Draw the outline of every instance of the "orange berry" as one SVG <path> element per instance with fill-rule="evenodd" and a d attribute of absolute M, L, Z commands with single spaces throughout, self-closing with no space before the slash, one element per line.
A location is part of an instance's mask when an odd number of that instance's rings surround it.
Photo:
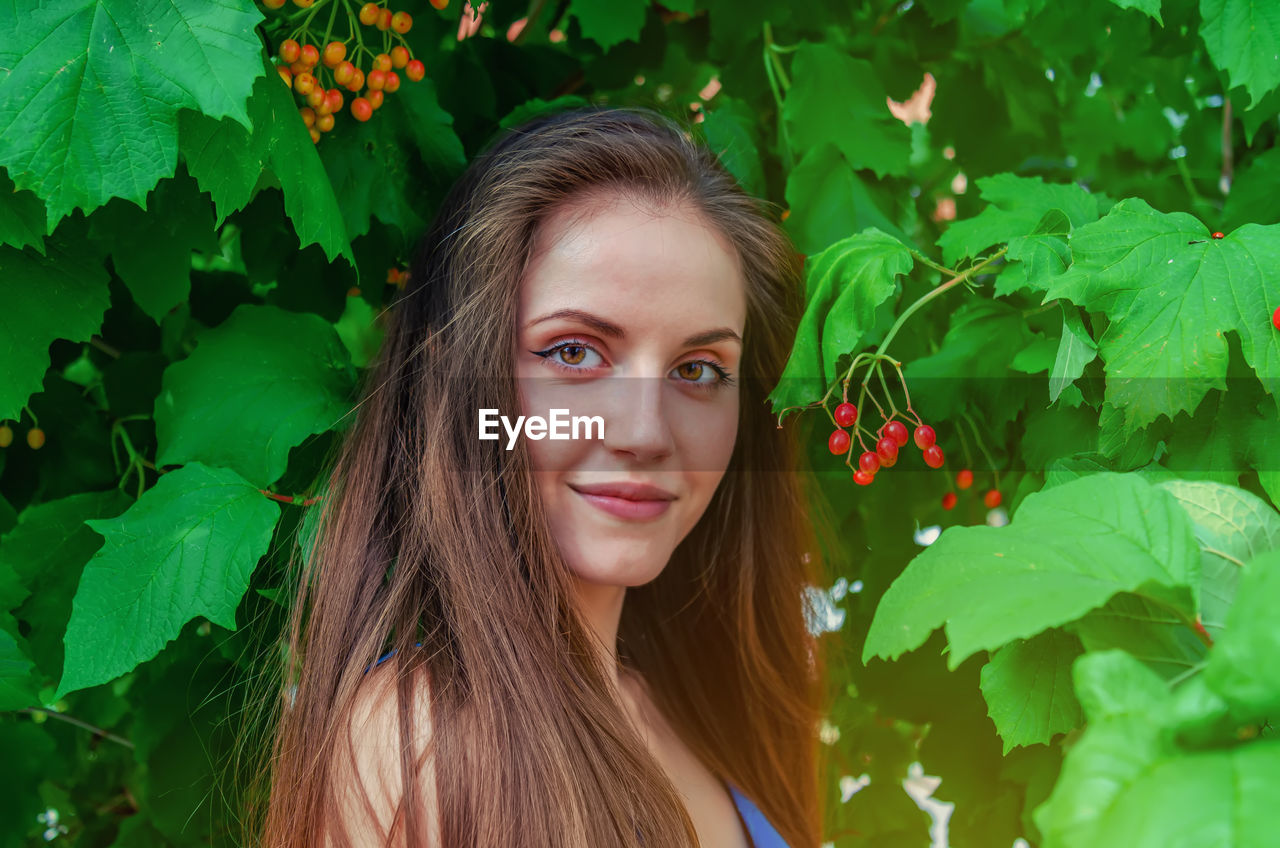
<path fill-rule="evenodd" d="M 310 67 L 300 61 L 295 61 L 289 65 L 289 69 L 295 77 L 299 74 L 310 71 Z"/>
<path fill-rule="evenodd" d="M 45 443 L 45 435 L 44 431 L 37 427 L 33 427 L 27 431 L 26 439 L 29 446 L 33 449 L 40 449 Z"/>
<path fill-rule="evenodd" d="M 312 127 L 308 130 L 314 145 L 320 140 L 321 134 L 319 130 L 315 127 Z"/>
<path fill-rule="evenodd" d="M 365 96 L 375 111 L 383 104 L 383 91 L 379 90 L 371 90 L 366 92 Z"/>
<path fill-rule="evenodd" d="M 263 4 L 267 9 L 278 10 L 284 6 L 286 0 L 263 0 Z"/>
<path fill-rule="evenodd" d="M 343 86 L 347 86 L 353 78 L 355 73 L 355 67 L 350 61 L 342 61 L 334 71 L 334 79 L 337 84 Z"/>
<path fill-rule="evenodd" d="M 356 68 L 350 83 L 347 85 L 348 91 L 357 92 L 363 87 L 365 80 L 364 72 L 360 69 Z"/>
<path fill-rule="evenodd" d="M 367 77 L 367 87 L 372 90 L 380 90 L 384 88 L 387 76 L 387 72 L 375 69 L 370 71 Z"/>
<path fill-rule="evenodd" d="M 322 59 L 323 63 L 330 68 L 334 68 L 345 58 L 346 52 L 346 47 L 343 42 L 333 41 L 325 46 Z"/>
<path fill-rule="evenodd" d="M 290 63 L 297 62 L 300 56 L 301 48 L 297 41 L 293 39 L 287 39 L 280 44 L 279 55 L 285 62 Z"/>
<path fill-rule="evenodd" d="M 294 4 L 301 8 L 309 8 L 314 4 L 315 0 L 293 0 Z"/>
<path fill-rule="evenodd" d="M 361 290 L 358 286 L 354 286 L 349 288 L 347 295 L 349 297 L 359 297 L 361 294 Z"/>
<path fill-rule="evenodd" d="M 288 87 L 292 87 L 292 79 L 293 75 L 288 67 L 282 65 L 277 67 L 278 74 Z"/>
<path fill-rule="evenodd" d="M 391 70 L 392 64 L 392 58 L 387 54 L 383 53 L 375 56 L 372 63 L 373 69 L 385 72 Z"/>
<path fill-rule="evenodd" d="M 320 55 L 318 49 L 313 45 L 308 44 L 301 48 L 300 61 L 312 67 L 318 64 L 320 59 Z"/>
<path fill-rule="evenodd" d="M 430 0 L 431 5 L 438 10 L 444 10 L 448 5 L 448 0 Z"/>
<path fill-rule="evenodd" d="M 405 69 L 407 77 L 413 81 L 418 81 L 422 80 L 425 74 L 425 66 L 420 60 L 414 59 L 407 64 Z"/>
<path fill-rule="evenodd" d="M 390 22 L 391 29 L 400 34 L 405 34 L 411 29 L 412 23 L 412 18 L 409 13 L 402 11 L 398 11 L 392 15 Z"/>
<path fill-rule="evenodd" d="M 379 30 L 384 31 L 390 29 L 393 17 L 393 13 L 388 9 L 380 9 L 378 20 L 376 22 L 376 26 Z"/>
<path fill-rule="evenodd" d="M 376 2 L 366 2 L 361 8 L 359 14 L 359 19 L 361 23 L 367 26 L 373 26 L 377 21 L 380 14 L 380 9 Z"/>
<path fill-rule="evenodd" d="M 309 72 L 305 71 L 296 75 L 294 79 L 294 90 L 299 94 L 305 96 L 309 95 L 315 88 L 317 84 L 315 77 Z"/>
<path fill-rule="evenodd" d="M 306 96 L 306 101 L 309 106 L 319 111 L 325 100 L 326 93 L 324 89 L 319 87 L 314 87 Z"/>
<path fill-rule="evenodd" d="M 335 113 L 340 112 L 344 104 L 344 99 L 339 89 L 333 88 L 326 93 L 325 104 L 330 113 Z"/>
<path fill-rule="evenodd" d="M 993 509 L 999 506 L 1002 501 L 1002 496 L 998 489 L 992 489 L 984 494 L 984 502 L 987 507 Z"/>
<path fill-rule="evenodd" d="M 8 424 L 0 425 L 0 448 L 8 447 L 13 442 L 13 431 Z"/>
<path fill-rule="evenodd" d="M 393 284 L 397 283 L 400 275 L 400 272 L 398 268 L 393 267 L 388 269 L 386 282 L 389 284 Z"/>
<path fill-rule="evenodd" d="M 305 125 L 309 128 L 315 124 L 316 118 L 316 112 L 310 107 L 302 107 L 299 111 Z"/>
<path fill-rule="evenodd" d="M 334 125 L 335 120 L 332 114 L 327 113 L 319 116 L 316 121 L 316 127 L 322 132 L 326 133 L 332 130 Z"/>
<path fill-rule="evenodd" d="M 400 86 L 400 78 L 398 74 L 393 71 L 387 71 L 383 90 L 388 93 L 394 93 Z"/>
<path fill-rule="evenodd" d="M 369 101 L 363 97 L 357 97 L 352 101 L 350 109 L 353 116 L 359 121 L 364 122 L 369 120 L 372 114 L 373 108 Z"/>
<path fill-rule="evenodd" d="M 391 49 L 390 55 L 391 63 L 394 68 L 401 69 L 405 68 L 411 57 L 408 49 L 401 45 L 397 45 Z"/>

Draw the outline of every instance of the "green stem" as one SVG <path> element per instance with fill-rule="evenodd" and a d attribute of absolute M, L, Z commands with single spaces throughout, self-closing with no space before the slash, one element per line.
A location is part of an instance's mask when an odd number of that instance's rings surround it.
<path fill-rule="evenodd" d="M 976 445 L 983 455 L 992 471 L 995 478 L 995 484 L 994 488 L 999 488 L 999 473 L 996 468 L 996 464 L 993 458 L 987 449 L 975 422 L 968 413 L 962 413 L 961 416 L 969 425 L 974 435 Z"/>
<path fill-rule="evenodd" d="M 908 247 L 909 250 L 916 259 L 927 266 L 943 273 L 953 275 L 957 273 L 953 270 L 932 260 L 926 255 L 915 249 Z"/>
<path fill-rule="evenodd" d="M 785 74 L 779 65 L 775 66 L 776 57 L 771 49 L 774 43 L 771 24 L 766 20 L 763 24 L 764 42 L 764 62 L 766 72 L 776 105 L 779 139 L 779 143 L 785 154 L 787 170 L 792 171 L 794 166 L 792 149 L 789 134 L 783 114 L 784 104 L 782 92 L 779 88 L 779 83 L 774 71 L 784 76 L 784 89 L 789 87 L 789 82 L 785 80 Z"/>

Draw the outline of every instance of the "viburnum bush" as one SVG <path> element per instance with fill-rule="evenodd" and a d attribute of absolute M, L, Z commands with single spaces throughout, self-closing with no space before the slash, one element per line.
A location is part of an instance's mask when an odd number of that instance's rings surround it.
<path fill-rule="evenodd" d="M 826 840 L 836 848 L 930 845 L 931 817 L 918 774 L 935 776 L 949 845 L 1062 848 L 1275 845 L 1280 784 L 1280 552 L 1280 62 L 1280 21 L 1270 0 L 922 0 L 762 4 L 717 0 L 496 3 L 56 0 L 0 6 L 0 332 L 5 358 L 0 417 L 0 844 L 237 845 L 246 695 L 283 620 L 289 547 L 323 500 L 318 471 L 352 416 L 353 391 L 381 341 L 380 316 L 406 283 L 411 248 L 467 161 L 495 133 L 546 109 L 592 102 L 647 105 L 680 117 L 750 193 L 770 200 L 801 257 L 806 306 L 789 360 L 762 413 L 804 438 L 829 576 L 808 598 L 830 659 L 829 704 L 820 732 Z"/>

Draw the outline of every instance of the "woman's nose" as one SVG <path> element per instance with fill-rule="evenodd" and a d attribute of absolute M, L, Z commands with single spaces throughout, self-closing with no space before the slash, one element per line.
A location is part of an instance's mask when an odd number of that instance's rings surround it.
<path fill-rule="evenodd" d="M 638 462 L 649 464 L 660 461 L 670 455 L 675 447 L 665 398 L 666 387 L 664 378 L 648 376 L 619 376 L 609 379 L 609 408 L 606 414 L 604 444 L 611 452 L 629 454 Z"/>

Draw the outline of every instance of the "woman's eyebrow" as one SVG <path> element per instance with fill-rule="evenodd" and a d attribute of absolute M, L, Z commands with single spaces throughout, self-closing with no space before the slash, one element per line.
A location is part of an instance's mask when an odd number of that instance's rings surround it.
<path fill-rule="evenodd" d="M 602 335 L 618 339 L 625 339 L 626 333 L 620 326 L 600 317 L 584 311 L 575 309 L 561 309 L 538 318 L 526 324 L 526 330 L 542 322 L 557 319 L 574 320 L 586 325 Z M 742 341 L 738 333 L 727 327 L 723 327 L 691 335 L 685 340 L 683 346 L 688 347 L 702 346 L 725 340 L 736 341 L 741 345 Z"/>

